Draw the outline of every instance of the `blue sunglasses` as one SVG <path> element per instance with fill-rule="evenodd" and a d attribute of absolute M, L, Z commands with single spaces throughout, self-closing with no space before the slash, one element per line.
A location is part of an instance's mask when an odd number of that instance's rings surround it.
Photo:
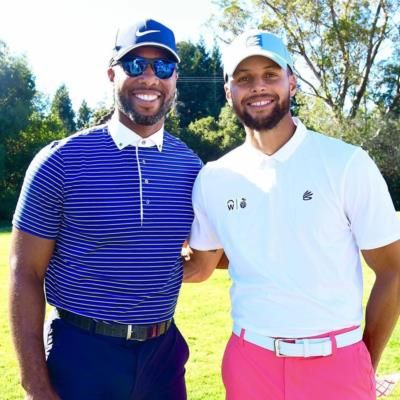
<path fill-rule="evenodd" d="M 166 79 L 170 78 L 173 74 L 176 68 L 176 63 L 172 61 L 163 59 L 151 59 L 140 57 L 136 57 L 128 59 L 122 60 L 118 62 L 122 67 L 126 74 L 131 77 L 137 77 L 143 74 L 146 69 L 148 65 L 151 65 L 155 75 L 160 79 Z"/>

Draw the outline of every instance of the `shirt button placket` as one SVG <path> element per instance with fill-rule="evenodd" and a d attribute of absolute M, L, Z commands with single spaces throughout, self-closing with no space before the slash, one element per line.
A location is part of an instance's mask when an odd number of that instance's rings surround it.
<path fill-rule="evenodd" d="M 147 185 L 150 183 L 150 180 L 147 178 L 143 178 L 143 182 L 146 186 Z M 150 200 L 148 199 L 143 199 L 143 203 L 147 206 L 150 205 Z M 143 158 L 141 161 L 142 165 L 146 165 L 147 163 L 145 159 Z M 142 144 L 144 144 L 147 142 L 144 140 L 143 139 Z M 146 190 L 145 188 L 144 190 Z"/>

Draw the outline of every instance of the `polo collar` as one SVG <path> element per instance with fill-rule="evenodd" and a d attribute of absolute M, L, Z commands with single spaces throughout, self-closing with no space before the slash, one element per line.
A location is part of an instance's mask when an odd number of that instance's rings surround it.
<path fill-rule="evenodd" d="M 306 136 L 307 132 L 307 128 L 303 124 L 298 118 L 293 117 L 293 121 L 296 126 L 296 129 L 293 135 L 288 142 L 284 144 L 281 148 L 272 155 L 268 155 L 255 148 L 247 142 L 244 143 L 244 146 L 252 155 L 254 157 L 260 161 L 273 160 L 283 162 L 287 160 L 292 156 L 303 141 Z"/>
<path fill-rule="evenodd" d="M 128 146 L 143 147 L 151 147 L 156 146 L 161 153 L 163 145 L 164 127 L 150 136 L 145 138 L 142 137 L 124 125 L 118 120 L 118 116 L 114 113 L 111 119 L 108 124 L 108 129 L 111 136 L 118 149 L 121 150 Z"/>

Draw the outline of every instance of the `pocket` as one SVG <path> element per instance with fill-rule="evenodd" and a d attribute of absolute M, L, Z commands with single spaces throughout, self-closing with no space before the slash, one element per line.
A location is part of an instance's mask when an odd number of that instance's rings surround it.
<path fill-rule="evenodd" d="M 360 366 L 360 370 L 362 374 L 362 379 L 369 383 L 369 389 L 375 391 L 376 385 L 374 368 L 373 368 L 370 354 L 364 342 L 360 341 L 358 349 L 359 349 L 359 355 L 361 364 Z"/>
<path fill-rule="evenodd" d="M 189 358 L 190 354 L 190 350 L 188 344 L 180 331 L 176 325 L 175 324 L 176 334 L 176 342 L 177 346 L 182 349 L 182 352 L 181 353 L 183 357 L 183 361 L 185 365 L 186 364 Z M 172 325 L 169 329 L 173 329 Z"/>
<path fill-rule="evenodd" d="M 232 367 L 234 356 L 235 348 L 238 344 L 237 342 L 238 338 L 233 334 L 232 334 L 227 343 L 225 349 L 222 360 L 221 369 L 221 373 L 223 382 L 226 388 L 228 383 L 232 381 L 232 371 L 233 371 Z"/>
<path fill-rule="evenodd" d="M 52 351 L 54 344 L 54 338 L 56 329 L 56 325 L 59 323 L 59 319 L 55 310 L 53 310 L 50 314 L 48 318 L 45 322 L 43 332 L 43 339 L 45 351 L 45 355 L 46 359 L 47 360 L 51 351 Z"/>

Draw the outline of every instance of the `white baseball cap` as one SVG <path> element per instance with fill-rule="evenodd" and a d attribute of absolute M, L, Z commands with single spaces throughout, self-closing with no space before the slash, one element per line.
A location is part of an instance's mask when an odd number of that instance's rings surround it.
<path fill-rule="evenodd" d="M 232 41 L 232 42 L 226 49 L 223 54 L 224 76 L 226 82 L 234 73 L 238 65 L 245 59 L 249 57 L 258 55 L 263 56 L 277 63 L 281 68 L 285 69 L 289 66 L 293 72 L 293 62 L 290 54 L 287 48 L 281 39 L 274 34 L 267 31 L 257 30 L 250 30 L 240 35 Z"/>

